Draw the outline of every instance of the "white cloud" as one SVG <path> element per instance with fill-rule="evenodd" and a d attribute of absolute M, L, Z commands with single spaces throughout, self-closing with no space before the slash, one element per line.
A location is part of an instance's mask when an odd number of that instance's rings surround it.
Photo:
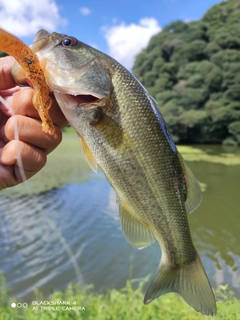
<path fill-rule="evenodd" d="M 85 16 L 89 15 L 91 12 L 91 10 L 90 9 L 86 7 L 82 7 L 81 9 L 80 7 L 80 13 Z"/>
<path fill-rule="evenodd" d="M 110 27 L 111 28 L 103 27 L 104 35 L 107 41 L 109 48 L 109 54 L 127 68 L 130 69 L 133 65 L 135 57 L 144 47 L 146 47 L 151 37 L 155 34 L 161 31 L 161 27 L 159 26 L 158 21 L 154 18 L 144 18 L 139 21 L 139 24 L 131 23 L 133 24 L 127 25 L 124 23 Z"/>
<path fill-rule="evenodd" d="M 58 25 L 67 23 L 67 20 L 60 16 L 58 7 L 55 0 L 42 0 L 38 1 L 28 0 L 1 0 L 0 5 L 0 26 L 6 30 L 20 37 L 23 36 L 30 36 L 34 35 L 39 29 L 43 28 L 51 32 L 56 30 Z"/>
<path fill-rule="evenodd" d="M 197 20 L 198 19 L 189 18 L 185 18 L 184 21 L 185 23 L 189 23 Z"/>

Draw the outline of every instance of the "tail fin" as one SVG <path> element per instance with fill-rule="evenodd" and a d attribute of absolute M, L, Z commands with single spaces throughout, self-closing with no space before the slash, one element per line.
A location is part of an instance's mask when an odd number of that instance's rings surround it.
<path fill-rule="evenodd" d="M 159 269 L 156 277 L 151 285 L 148 289 L 145 295 L 144 300 L 145 304 L 149 303 L 156 298 L 166 293 L 173 292 L 179 293 L 187 303 L 195 309 L 195 310 L 207 315 L 216 315 L 216 304 L 214 295 L 206 274 L 200 259 L 197 254 L 195 261 L 194 261 L 189 264 L 178 268 L 170 268 L 162 263 Z"/>

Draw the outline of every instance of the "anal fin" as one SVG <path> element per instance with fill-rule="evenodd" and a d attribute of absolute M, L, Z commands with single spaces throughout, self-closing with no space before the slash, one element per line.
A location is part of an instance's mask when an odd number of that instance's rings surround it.
<path fill-rule="evenodd" d="M 150 231 L 148 227 L 143 224 L 138 220 L 120 203 L 120 215 L 121 227 L 123 232 L 126 239 L 132 246 L 136 248 L 141 249 L 150 245 L 156 241 L 154 234 Z"/>

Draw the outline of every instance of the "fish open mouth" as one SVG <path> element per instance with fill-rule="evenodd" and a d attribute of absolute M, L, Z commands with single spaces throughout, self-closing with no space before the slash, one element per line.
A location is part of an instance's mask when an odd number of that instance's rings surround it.
<path fill-rule="evenodd" d="M 64 94 L 65 97 L 68 96 L 72 102 L 73 100 L 75 104 L 80 105 L 84 105 L 84 104 L 88 105 L 92 105 L 96 104 L 99 100 L 99 98 L 92 95 L 79 94 L 79 95 Z"/>
<path fill-rule="evenodd" d="M 99 99 L 100 98 L 90 95 L 78 95 L 75 97 L 82 101 L 81 103 L 87 103 L 85 104 L 89 103 L 89 104 L 97 102 Z"/>

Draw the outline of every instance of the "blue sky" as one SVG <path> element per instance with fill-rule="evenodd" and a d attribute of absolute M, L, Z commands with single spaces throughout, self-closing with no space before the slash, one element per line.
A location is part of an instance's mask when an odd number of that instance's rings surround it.
<path fill-rule="evenodd" d="M 133 64 L 135 55 L 143 49 L 147 44 L 152 35 L 157 33 L 168 24 L 174 21 L 179 20 L 186 22 L 194 20 L 199 20 L 210 7 L 222 1 L 214 0 L 121 0 L 116 1 L 92 0 L 79 1 L 73 0 L 40 0 L 36 1 L 30 0 L 0 0 L 0 26 L 18 36 L 29 45 L 32 42 L 35 34 L 39 29 L 44 28 L 50 32 L 54 31 L 67 34 L 73 36 L 86 43 L 95 47 L 104 52 L 109 54 L 130 69 Z"/>

